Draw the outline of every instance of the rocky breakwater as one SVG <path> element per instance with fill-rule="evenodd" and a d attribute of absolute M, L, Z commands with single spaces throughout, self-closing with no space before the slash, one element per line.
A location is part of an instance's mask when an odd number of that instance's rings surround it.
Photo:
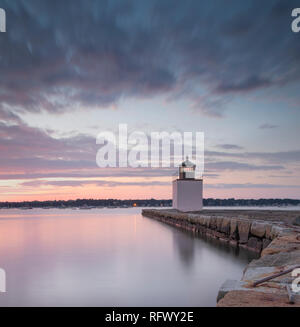
<path fill-rule="evenodd" d="M 297 222 L 300 219 L 296 217 L 293 224 L 288 224 L 276 218 L 276 221 L 270 220 L 255 219 L 255 211 L 251 211 L 251 220 L 245 215 L 239 214 L 235 217 L 231 211 L 221 210 L 223 211 L 204 213 L 184 213 L 173 210 L 144 209 L 142 212 L 143 215 L 182 229 L 187 230 L 229 243 L 234 246 L 240 246 L 256 252 L 261 253 L 260 258 L 251 262 L 245 269 L 241 281 L 228 280 L 222 285 L 217 298 L 217 306 L 300 306 L 300 294 L 292 294 L 294 304 L 290 303 L 291 297 L 287 289 L 295 278 L 289 273 L 260 284 L 255 287 L 252 285 L 257 281 L 300 265 L 300 228 Z"/>
<path fill-rule="evenodd" d="M 233 245 L 243 247 L 259 253 L 270 244 L 273 239 L 279 234 L 282 228 L 280 224 L 275 225 L 268 223 L 248 219 L 241 215 L 235 217 L 231 217 L 215 214 L 204 214 L 184 213 L 173 210 L 144 209 L 142 212 L 143 215 L 177 227 L 182 229 L 191 231 L 197 234 L 203 234 L 214 239 L 218 239 L 223 242 L 227 242 Z"/>

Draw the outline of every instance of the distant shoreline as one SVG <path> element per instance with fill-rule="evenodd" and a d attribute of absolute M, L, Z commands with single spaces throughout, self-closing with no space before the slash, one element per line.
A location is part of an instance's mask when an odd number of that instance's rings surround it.
<path fill-rule="evenodd" d="M 62 209 L 67 208 L 78 208 L 82 209 L 103 208 L 120 208 L 143 207 L 172 207 L 172 199 L 164 200 L 153 199 L 137 200 L 139 199 L 133 200 L 101 199 L 78 199 L 76 200 L 42 201 L 5 202 L 0 202 L 0 209 L 21 208 L 25 209 L 40 208 L 48 209 L 53 208 L 58 208 Z M 203 200 L 204 207 L 262 207 L 266 206 L 271 207 L 277 207 L 300 206 L 300 200 L 294 199 L 215 199 L 209 198 Z"/>

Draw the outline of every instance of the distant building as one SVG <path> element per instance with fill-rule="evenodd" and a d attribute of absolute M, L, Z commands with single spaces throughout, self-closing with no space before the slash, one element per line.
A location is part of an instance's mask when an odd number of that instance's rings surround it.
<path fill-rule="evenodd" d="M 185 161 L 180 165 L 179 170 L 179 176 L 174 180 L 172 185 L 173 191 L 173 208 L 184 212 L 191 211 L 197 211 L 202 210 L 203 206 L 203 179 L 196 179 L 195 176 L 196 165 L 189 161 L 188 156 Z"/>

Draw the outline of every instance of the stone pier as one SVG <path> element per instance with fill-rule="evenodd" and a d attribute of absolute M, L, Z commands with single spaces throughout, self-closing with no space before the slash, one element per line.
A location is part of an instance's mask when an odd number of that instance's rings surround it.
<path fill-rule="evenodd" d="M 230 280 L 225 281 L 217 297 L 217 306 L 300 306 L 300 292 L 293 294 L 294 304 L 289 303 L 287 288 L 295 278 L 290 273 L 264 283 L 256 287 L 252 286 L 253 282 L 293 267 L 300 265 L 300 212 L 294 211 L 245 210 L 212 210 L 206 209 L 199 212 L 184 213 L 171 209 L 162 210 L 154 209 L 144 209 L 141 213 L 145 216 L 194 233 L 226 242 L 233 246 L 242 247 L 260 254 L 260 258 L 251 262 L 245 269 L 240 281 Z"/>

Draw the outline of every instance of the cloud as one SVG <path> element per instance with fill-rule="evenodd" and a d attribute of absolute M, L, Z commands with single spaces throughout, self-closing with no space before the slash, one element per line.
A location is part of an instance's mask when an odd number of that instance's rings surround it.
<path fill-rule="evenodd" d="M 132 186 L 161 186 L 170 185 L 170 182 L 156 181 L 133 182 L 119 182 L 103 180 L 73 180 L 57 181 L 53 181 L 33 180 L 35 181 L 30 181 L 21 183 L 21 186 L 30 187 L 52 186 L 65 187 L 82 187 L 88 185 L 93 185 L 105 187 L 111 187 Z"/>
<path fill-rule="evenodd" d="M 6 155 L 1 158 L 0 165 L 3 168 L 7 167 L 10 172 L 16 167 L 22 167 L 32 169 L 39 167 L 44 168 L 56 166 L 62 168 L 69 165 L 75 167 L 80 167 L 80 162 L 85 162 L 92 166 L 91 160 L 95 161 L 96 146 L 94 138 L 87 135 L 77 135 L 73 137 L 56 139 L 47 133 L 47 132 L 37 128 L 30 127 L 24 124 L 14 125 L 8 125 L 0 122 L 0 151 Z"/>
<path fill-rule="evenodd" d="M 206 178 L 217 178 L 221 176 L 219 174 L 209 173 L 204 173 L 203 177 Z"/>
<path fill-rule="evenodd" d="M 300 160 L 300 150 L 283 151 L 273 152 L 233 152 L 215 151 L 211 151 L 207 150 L 205 153 L 205 158 L 231 158 L 237 160 L 257 160 L 262 161 L 266 163 L 294 163 L 298 164 Z"/>
<path fill-rule="evenodd" d="M 2 108 L 0 104 L 0 123 L 4 123 L 4 122 L 8 124 L 18 124 L 22 122 L 18 115 L 14 113 L 9 110 L 4 106 L 2 106 Z"/>
<path fill-rule="evenodd" d="M 291 189 L 296 188 L 296 189 L 300 188 L 300 185 L 290 185 L 270 184 L 257 184 L 253 183 L 237 184 L 224 184 L 221 183 L 217 184 L 207 184 L 206 183 L 205 188 L 212 189 L 253 189 L 261 188 L 264 189 L 271 189 L 286 188 L 286 189 L 293 188 Z"/>
<path fill-rule="evenodd" d="M 44 130 L 37 128 L 30 127 L 22 123 L 19 125 L 11 125 L 0 122 L 0 151 L 2 155 L 0 162 L 0 179 L 5 180 L 31 179 L 40 178 L 74 178 L 79 177 L 88 178 L 107 177 L 111 176 L 120 177 L 128 177 L 141 176 L 145 177 L 170 176 L 174 173 L 174 168 L 157 168 L 153 169 L 147 168 L 106 168 L 100 169 L 96 163 L 96 154 L 99 148 L 96 142 L 96 138 L 89 135 L 79 134 L 70 137 L 56 138 Z"/>
<path fill-rule="evenodd" d="M 255 158 L 263 160 L 270 162 L 285 163 L 296 163 L 298 164 L 300 160 L 300 150 L 292 150 L 290 151 L 269 152 L 262 153 L 264 152 L 252 152 L 246 153 L 245 152 L 244 157 L 249 158 Z"/>
<path fill-rule="evenodd" d="M 170 0 L 162 1 L 156 0 L 149 2 L 117 0 L 113 1 L 77 0 L 75 6 L 72 0 L 40 0 L 12 1 L 0 0 L 0 6 L 6 9 L 8 25 L 7 32 L 0 39 L 1 58 L 0 63 L 0 107 L 15 112 L 39 112 L 45 110 L 53 113 L 92 107 L 103 108 L 117 103 L 120 99 L 134 97 L 151 97 L 163 94 L 169 98 L 183 97 L 189 99 L 195 109 L 214 117 L 222 117 L 224 111 L 236 94 L 247 93 L 270 87 L 279 87 L 288 83 L 299 82 L 300 70 L 299 43 L 290 30 L 290 11 L 299 3 L 295 0 L 283 5 L 281 0 L 269 2 L 253 1 L 241 2 L 237 0 L 219 2 L 217 8 L 215 2 L 191 0 L 174 2 Z"/>
<path fill-rule="evenodd" d="M 24 124 L 16 125 L 8 125 L 0 122 L 0 151 L 5 154 L 0 161 L 0 179 L 14 180 L 21 179 L 48 178 L 91 178 L 115 176 L 121 177 L 128 176 L 143 176 L 147 177 L 164 176 L 172 176 L 177 170 L 173 168 L 140 168 L 136 169 L 128 168 L 108 168 L 100 169 L 96 164 L 96 154 L 99 146 L 97 145 L 94 137 L 88 135 L 80 134 L 70 137 L 56 138 L 47 131 L 40 129 L 30 127 Z M 223 171 L 253 171 L 284 170 L 286 164 L 297 164 L 300 160 L 300 150 L 295 151 L 277 152 L 271 153 L 265 152 L 247 152 L 205 151 L 205 173 L 211 177 L 215 177 Z M 222 144 L 218 146 L 227 149 L 240 149 L 241 147 L 231 144 Z"/>
<path fill-rule="evenodd" d="M 221 84 L 217 87 L 216 91 L 220 93 L 233 92 L 245 92 L 250 91 L 264 87 L 270 86 L 272 83 L 272 81 L 256 76 L 250 76 L 246 78 L 246 79 L 234 82 L 234 83 L 226 81 Z"/>
<path fill-rule="evenodd" d="M 88 178 L 111 177 L 109 176 L 118 177 L 156 177 L 173 176 L 175 170 L 171 168 L 130 168 L 102 168 L 90 169 L 86 167 L 81 167 L 81 169 L 66 169 L 62 171 L 54 169 L 49 169 L 49 171 L 42 171 L 38 173 L 29 173 L 25 172 L 16 174 L 17 173 L 0 174 L 0 180 L 23 180 L 45 178 Z M 209 176 L 214 177 L 215 174 L 209 174 Z M 39 167 L 36 168 L 40 171 Z"/>
<path fill-rule="evenodd" d="M 271 129 L 278 128 L 278 125 L 274 125 L 266 123 L 259 126 L 260 129 Z"/>
<path fill-rule="evenodd" d="M 238 145 L 232 144 L 220 144 L 216 146 L 216 147 L 226 150 L 242 150 L 243 148 L 243 147 Z"/>
<path fill-rule="evenodd" d="M 225 170 L 234 171 L 259 171 L 276 170 L 280 170 L 285 169 L 285 167 L 280 165 L 258 165 L 245 163 L 229 161 L 220 161 L 218 162 L 211 162 L 207 163 L 206 168 L 210 171 L 227 171 Z"/>

